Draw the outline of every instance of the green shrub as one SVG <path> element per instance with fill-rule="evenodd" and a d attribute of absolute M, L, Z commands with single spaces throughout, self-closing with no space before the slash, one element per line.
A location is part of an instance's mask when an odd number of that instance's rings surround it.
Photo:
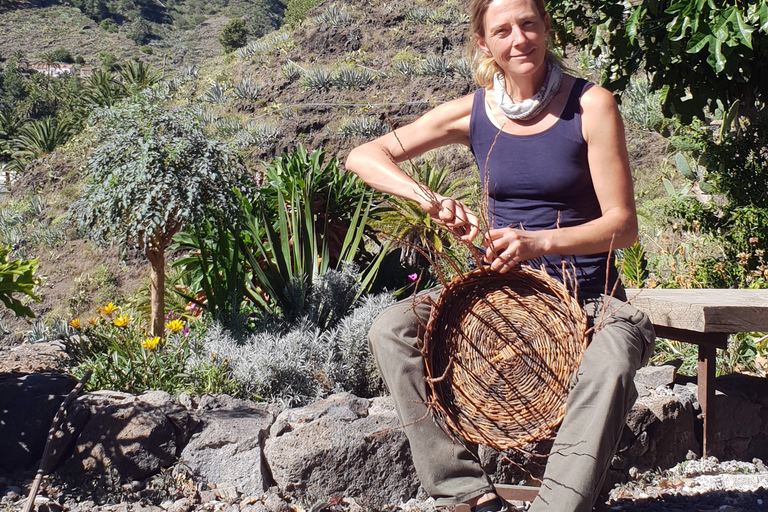
<path fill-rule="evenodd" d="M 246 45 L 248 33 L 243 20 L 239 18 L 234 18 L 223 28 L 219 36 L 218 40 L 223 48 L 225 53 L 230 53 L 233 51 Z"/>
<path fill-rule="evenodd" d="M 99 27 L 103 30 L 109 33 L 115 33 L 119 30 L 114 20 L 110 18 L 106 18 L 100 22 Z"/>
<path fill-rule="evenodd" d="M 149 55 L 153 54 L 153 49 L 152 47 L 147 45 L 142 45 L 139 50 L 143 53 Z"/>
<path fill-rule="evenodd" d="M 361 276 L 360 294 L 370 288 L 386 248 L 380 249 L 378 255 L 370 254 L 365 247 L 366 222 L 375 196 L 352 173 L 340 173 L 337 159 L 333 158 L 326 165 L 324 151 L 318 150 L 308 154 L 300 144 L 294 154 L 285 153 L 268 164 L 264 182 L 254 198 L 243 197 L 239 215 L 227 217 L 211 217 L 174 238 L 180 248 L 189 251 L 190 256 L 177 261 L 174 265 L 184 267 L 185 271 L 195 276 L 192 281 L 206 293 L 208 310 L 221 322 L 237 321 L 246 299 L 263 314 L 289 322 L 306 315 L 312 306 L 311 296 L 316 287 L 316 280 L 328 272 L 342 269 L 347 264 L 355 264 L 364 269 Z M 338 315 L 323 316 L 320 323 L 324 328 L 338 321 Z"/>
<path fill-rule="evenodd" d="M 70 64 L 74 62 L 74 60 L 69 50 L 62 48 L 58 48 L 51 51 L 51 56 L 54 61 L 64 63 Z"/>
<path fill-rule="evenodd" d="M 34 312 L 15 295 L 21 295 L 33 300 L 40 301 L 34 291 L 37 282 L 33 275 L 38 267 L 37 260 L 10 260 L 10 248 L 0 247 L 0 302 L 13 311 L 16 316 L 23 317 L 35 317 Z"/>
<path fill-rule="evenodd" d="M 309 10 L 317 6 L 320 2 L 320 0 L 290 0 L 286 6 L 284 13 L 283 23 L 292 27 L 298 26 L 306 17 Z"/>

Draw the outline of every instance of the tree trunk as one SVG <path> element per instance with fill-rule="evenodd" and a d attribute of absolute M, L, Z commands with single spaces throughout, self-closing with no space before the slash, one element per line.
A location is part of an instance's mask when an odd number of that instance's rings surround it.
<path fill-rule="evenodd" d="M 146 249 L 146 255 L 150 263 L 151 319 L 151 329 L 153 336 L 158 336 L 162 337 L 164 333 L 164 322 L 165 318 L 164 303 L 164 281 L 165 267 L 164 248 Z"/>

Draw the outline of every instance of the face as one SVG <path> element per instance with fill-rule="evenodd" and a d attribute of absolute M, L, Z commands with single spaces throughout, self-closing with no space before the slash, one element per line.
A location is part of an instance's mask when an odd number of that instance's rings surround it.
<path fill-rule="evenodd" d="M 550 24 L 549 15 L 541 15 L 534 0 L 493 0 L 488 7 L 484 17 L 484 34 L 475 34 L 478 47 L 488 56 L 493 57 L 497 64 L 509 75 L 529 75 L 535 73 L 545 61 Z"/>

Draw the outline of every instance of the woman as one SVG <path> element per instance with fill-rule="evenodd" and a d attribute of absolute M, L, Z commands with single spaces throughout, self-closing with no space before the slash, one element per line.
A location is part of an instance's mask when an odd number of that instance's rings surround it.
<path fill-rule="evenodd" d="M 474 94 L 440 105 L 414 122 L 351 151 L 345 167 L 378 190 L 411 200 L 467 242 L 480 236 L 478 216 L 461 203 L 450 198 L 425 192 L 396 165 L 408 158 L 448 144 L 465 144 L 473 150 L 483 180 L 488 186 L 490 229 L 481 235 L 489 268 L 504 274 L 517 264 L 543 263 L 552 276 L 560 279 L 563 259 L 574 269 L 587 316 L 600 324 L 586 351 L 567 402 L 566 412 L 547 465 L 539 495 L 531 506 L 531 511 L 591 511 L 620 437 L 626 416 L 636 396 L 632 377 L 650 356 L 654 333 L 647 316 L 609 295 L 617 278 L 609 251 L 634 244 L 637 233 L 636 211 L 622 123 L 615 101 L 609 91 L 564 74 L 546 48 L 551 24 L 543 0 L 472 0 L 472 43 L 477 55 L 475 77 L 480 87 Z M 508 504 L 498 497 L 472 451 L 456 445 L 431 421 L 417 421 L 425 416 L 426 389 L 423 360 L 417 347 L 420 321 L 428 318 L 429 306 L 423 302 L 414 308 L 410 303 L 392 306 L 379 317 L 370 332 L 370 346 L 406 431 L 422 486 L 444 506 L 464 502 L 475 512 L 508 511 Z"/>

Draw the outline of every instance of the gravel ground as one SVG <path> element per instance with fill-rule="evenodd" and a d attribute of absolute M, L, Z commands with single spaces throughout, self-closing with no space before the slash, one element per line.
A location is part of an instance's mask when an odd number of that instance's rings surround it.
<path fill-rule="evenodd" d="M 668 471 L 642 473 L 632 472 L 630 482 L 612 489 L 606 511 L 611 512 L 746 512 L 768 511 L 768 468 L 757 459 L 751 463 L 730 461 L 720 462 L 713 458 L 684 462 Z M 172 480 L 164 480 L 164 488 L 157 482 L 133 483 L 135 493 L 125 491 L 123 502 L 98 506 L 83 495 L 78 498 L 49 481 L 44 482 L 36 502 L 37 512 L 84 512 L 88 511 L 105 512 L 185 512 L 204 511 L 227 512 L 367 512 L 353 497 L 339 497 L 330 503 L 300 504 L 284 499 L 276 491 L 259 496 L 229 496 L 214 489 L 198 490 L 187 481 L 175 486 Z M 14 484 L 8 479 L 0 479 L 0 512 L 22 512 L 31 481 Z M 385 512 L 438 512 L 432 499 L 413 499 L 406 503 L 395 504 L 386 508 Z"/>
<path fill-rule="evenodd" d="M 761 460 L 756 459 L 751 463 L 731 461 L 720 462 L 711 457 L 706 459 L 684 462 L 667 471 L 654 473 L 636 474 L 630 483 L 613 489 L 610 496 L 609 510 L 619 512 L 694 511 L 698 512 L 723 511 L 729 512 L 768 511 L 768 470 Z"/>

